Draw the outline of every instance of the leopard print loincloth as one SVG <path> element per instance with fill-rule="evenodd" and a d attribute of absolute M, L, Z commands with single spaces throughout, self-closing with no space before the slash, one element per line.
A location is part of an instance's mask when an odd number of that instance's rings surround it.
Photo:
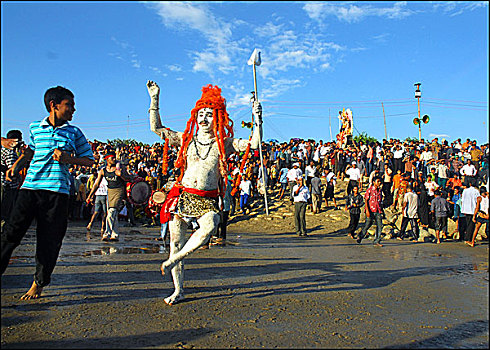
<path fill-rule="evenodd" d="M 218 198 L 204 197 L 186 192 L 182 192 L 179 197 L 175 213 L 179 215 L 179 216 L 196 217 L 198 218 L 207 213 L 212 211 L 219 214 Z"/>

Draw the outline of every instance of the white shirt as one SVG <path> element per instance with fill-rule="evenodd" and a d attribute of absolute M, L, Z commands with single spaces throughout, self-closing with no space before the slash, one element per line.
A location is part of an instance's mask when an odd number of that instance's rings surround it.
<path fill-rule="evenodd" d="M 335 177 L 335 174 L 332 172 L 331 172 L 326 175 L 326 179 L 327 183 L 331 181 L 330 180 L 334 177 Z M 333 179 L 333 185 L 337 184 L 336 183 L 335 179 Z"/>
<path fill-rule="evenodd" d="M 434 192 L 439 186 L 433 181 L 429 182 L 425 182 L 425 186 L 427 190 L 427 192 L 429 196 L 434 196 Z"/>
<path fill-rule="evenodd" d="M 349 176 L 350 180 L 358 181 L 361 177 L 361 174 L 359 168 L 355 167 L 356 168 L 350 168 L 345 171 L 345 173 Z"/>
<path fill-rule="evenodd" d="M 431 151 L 423 151 L 421 154 L 421 159 L 425 161 L 428 161 L 433 159 L 433 156 Z"/>
<path fill-rule="evenodd" d="M 403 215 L 408 218 L 418 218 L 418 211 L 417 213 L 418 207 L 418 196 L 417 194 L 410 191 L 410 192 L 405 193 L 404 197 L 403 202 L 407 204 L 404 211 Z"/>
<path fill-rule="evenodd" d="M 477 197 L 480 196 L 479 192 L 476 188 L 472 187 L 471 187 L 464 189 L 462 193 L 461 204 L 461 212 L 464 214 L 469 214 L 473 215 L 475 210 L 477 201 Z"/>
<path fill-rule="evenodd" d="M 305 173 L 307 177 L 314 177 L 316 172 L 316 168 L 308 165 L 305 169 Z"/>
<path fill-rule="evenodd" d="M 402 158 L 405 150 L 404 145 L 403 147 L 402 145 L 400 150 L 395 150 L 395 147 L 392 147 L 393 157 L 397 159 Z"/>
<path fill-rule="evenodd" d="M 468 165 L 468 163 L 461 168 L 460 173 L 463 175 L 471 176 L 475 176 L 477 172 L 475 166 L 472 164 Z"/>
<path fill-rule="evenodd" d="M 310 194 L 308 189 L 306 186 L 302 186 L 297 196 L 296 193 L 295 195 L 297 188 L 298 190 L 299 185 L 295 185 L 293 188 L 294 202 L 307 202 L 310 197 Z"/>
<path fill-rule="evenodd" d="M 251 186 L 252 184 L 250 180 L 243 180 L 240 184 L 239 189 L 240 187 L 240 191 L 241 189 L 240 195 L 244 195 L 245 194 L 250 195 L 251 190 Z"/>
<path fill-rule="evenodd" d="M 102 179 L 97 190 L 96 189 L 95 195 L 107 195 L 108 192 L 107 187 L 108 189 L 107 185 L 108 185 L 107 181 L 105 177 L 102 177 Z"/>
<path fill-rule="evenodd" d="M 442 178 L 447 179 L 448 177 L 447 175 L 448 169 L 447 165 L 443 163 L 439 163 L 437 169 L 439 179 L 440 178 Z"/>
<path fill-rule="evenodd" d="M 323 157 L 328 153 L 328 147 L 324 145 L 320 148 L 320 156 Z"/>
<path fill-rule="evenodd" d="M 302 176 L 302 172 L 300 168 L 296 168 L 296 169 L 293 168 L 289 170 L 287 174 L 288 181 L 292 182 L 295 181 L 296 181 L 296 179 Z"/>

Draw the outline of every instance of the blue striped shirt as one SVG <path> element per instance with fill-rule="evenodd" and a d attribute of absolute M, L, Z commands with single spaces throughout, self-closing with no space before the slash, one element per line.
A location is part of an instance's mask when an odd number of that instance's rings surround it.
<path fill-rule="evenodd" d="M 29 146 L 34 152 L 22 189 L 45 190 L 61 193 L 68 194 L 70 189 L 69 172 L 69 164 L 62 163 L 55 161 L 52 157 L 56 148 L 69 153 L 78 158 L 87 157 L 93 160 L 93 152 L 84 135 L 78 127 L 71 125 L 67 122 L 61 126 L 55 128 L 48 123 L 48 116 L 44 119 L 30 124 L 30 142 Z"/>

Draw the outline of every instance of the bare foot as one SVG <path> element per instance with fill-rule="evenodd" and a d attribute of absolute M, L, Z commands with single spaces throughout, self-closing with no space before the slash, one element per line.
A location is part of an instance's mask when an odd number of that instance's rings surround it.
<path fill-rule="evenodd" d="M 442 242 L 439 240 L 438 239 L 436 243 L 439 244 Z"/>
<path fill-rule="evenodd" d="M 377 243 L 373 245 L 380 247 L 383 247 L 383 245 L 379 243 Z"/>
<path fill-rule="evenodd" d="M 86 231 L 91 231 L 92 224 L 90 223 L 89 223 L 86 228 L 88 230 Z"/>
<path fill-rule="evenodd" d="M 175 294 L 175 293 L 170 296 L 164 299 L 164 302 L 168 305 L 173 305 L 184 299 L 184 294 Z"/>
<path fill-rule="evenodd" d="M 21 300 L 25 300 L 36 299 L 40 297 L 42 292 L 43 288 L 38 286 L 34 280 L 31 287 L 28 291 L 28 292 L 23 295 L 20 299 Z"/>

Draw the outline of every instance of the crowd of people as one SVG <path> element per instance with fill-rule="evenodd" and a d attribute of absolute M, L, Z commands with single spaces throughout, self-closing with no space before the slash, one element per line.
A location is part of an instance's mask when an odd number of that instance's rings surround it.
<path fill-rule="evenodd" d="M 351 219 L 347 230 L 350 237 L 354 238 L 363 205 L 372 202 L 372 206 L 365 206 L 366 223 L 356 239 L 360 242 L 373 222 L 377 226 L 375 244 L 380 244 L 383 212 L 388 209 L 404 217 L 396 238 L 418 241 L 420 229 L 434 229 L 437 243 L 442 238 L 454 237 L 473 246 L 477 231 L 488 222 L 488 144 L 477 145 L 476 141 L 458 139 L 452 142 L 435 138 L 431 142 L 393 139 L 370 143 L 353 142 L 346 148 L 339 147 L 335 142 L 295 139 L 281 143 L 273 141 L 262 143 L 264 173 L 260 164 L 259 149 L 251 152 L 242 170 L 242 179 L 236 191 L 231 191 L 238 175 L 244 152 L 234 152 L 227 160 L 230 185 L 226 200 L 230 208 L 226 212 L 227 218 L 249 213 L 252 200 L 263 197 L 264 180 L 269 191 L 278 191 L 279 199 L 288 198 L 298 208 L 295 220 L 298 235 L 306 235 L 304 213 L 307 205 L 315 213 L 320 213 L 323 203 L 328 210 L 330 200 L 334 210 L 340 209 L 337 200 L 345 198 L 344 209 L 349 211 Z M 138 178 L 147 182 L 153 191 L 170 188 L 166 184 L 173 181 L 178 171 L 174 166 L 180 147 L 169 145 L 167 172 L 162 171 L 163 144 L 158 142 L 150 145 L 132 141 L 94 141 L 89 141 L 96 163 L 91 167 L 76 165 L 70 166 L 70 220 L 86 220 L 89 232 L 97 217 L 101 219 L 101 234 L 105 240 L 110 236 L 116 241 L 118 236 L 117 227 L 111 230 L 106 226 L 107 206 L 107 184 L 102 176 L 94 190 L 99 173 L 110 162 L 120 164 L 128 175 L 127 182 Z M 115 222 L 114 214 L 128 225 L 158 225 L 158 211 L 148 210 L 148 204 L 135 206 L 123 195 L 118 210 L 111 213 Z M 21 186 L 21 178 L 6 181 L 2 170 L 2 221 L 9 213 L 15 190 Z M 20 141 L 14 148 L 2 147 L 2 167 L 10 167 L 25 146 Z M 348 179 L 346 194 L 335 195 L 336 182 Z M 23 140 L 19 130 L 11 130 L 5 138 Z M 447 232 L 447 219 L 457 222 L 457 232 Z M 221 237 L 217 244 L 222 244 L 225 237 Z M 487 225 L 483 236 L 488 237 Z M 158 239 L 162 241 L 166 235 L 162 234 Z M 406 232 L 409 222 L 412 230 Z M 376 206 L 374 197 L 381 202 Z M 125 191 L 126 185 L 120 184 Z"/>

